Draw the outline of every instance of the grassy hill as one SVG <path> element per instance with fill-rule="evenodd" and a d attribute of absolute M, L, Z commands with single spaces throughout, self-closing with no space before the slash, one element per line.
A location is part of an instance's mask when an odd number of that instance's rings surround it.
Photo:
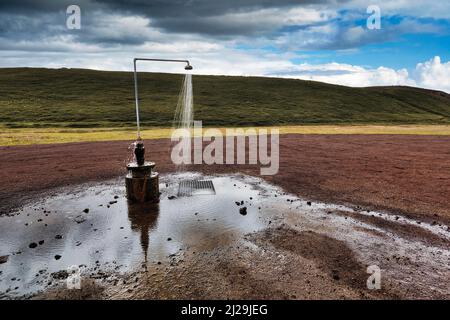
<path fill-rule="evenodd" d="M 441 92 L 408 87 L 385 87 L 353 88 L 310 81 L 255 77 L 193 76 L 195 119 L 202 120 L 205 126 L 233 126 L 319 124 L 450 124 L 450 95 Z M 8 68 L 0 70 L 0 126 L 9 127 L 114 127 L 133 126 L 135 122 L 133 81 L 132 72 L 110 72 L 76 69 Z M 141 118 L 144 126 L 171 126 L 183 76 L 174 74 L 140 73 Z"/>

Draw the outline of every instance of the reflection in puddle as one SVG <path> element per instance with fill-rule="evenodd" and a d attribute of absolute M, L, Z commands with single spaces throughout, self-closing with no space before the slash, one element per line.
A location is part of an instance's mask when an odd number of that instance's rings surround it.
<path fill-rule="evenodd" d="M 56 272 L 64 270 L 73 265 L 85 267 L 94 273 L 100 270 L 122 272 L 138 267 L 145 262 L 158 263 L 186 248 L 201 251 L 223 245 L 247 233 L 259 230 L 267 224 L 258 207 L 264 200 L 268 191 L 258 187 L 258 182 L 232 177 L 217 177 L 212 179 L 216 190 L 216 195 L 197 195 L 189 197 L 177 197 L 178 185 L 181 180 L 188 178 L 195 178 L 195 174 L 182 174 L 163 177 L 161 187 L 161 201 L 157 204 L 129 204 L 126 198 L 122 180 L 86 187 L 82 186 L 22 209 L 18 215 L 1 218 L 0 231 L 0 256 L 9 255 L 7 263 L 0 265 L 0 291 L 9 295 L 19 295 L 39 290 L 51 284 Z M 241 215 L 238 208 L 247 207 L 247 215 Z"/>

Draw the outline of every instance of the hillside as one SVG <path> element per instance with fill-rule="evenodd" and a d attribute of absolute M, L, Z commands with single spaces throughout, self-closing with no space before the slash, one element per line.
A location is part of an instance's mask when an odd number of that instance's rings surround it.
<path fill-rule="evenodd" d="M 255 77 L 193 76 L 195 119 L 203 120 L 203 125 L 228 126 L 316 124 L 450 124 L 450 95 L 440 92 L 408 87 L 385 87 L 353 88 L 310 81 Z M 111 72 L 76 69 L 0 68 L 0 126 L 13 127 L 110 127 L 134 125 L 135 117 L 134 111 L 133 78 L 131 72 Z M 171 126 L 183 75 L 151 73 L 140 73 L 141 118 L 144 126 Z"/>

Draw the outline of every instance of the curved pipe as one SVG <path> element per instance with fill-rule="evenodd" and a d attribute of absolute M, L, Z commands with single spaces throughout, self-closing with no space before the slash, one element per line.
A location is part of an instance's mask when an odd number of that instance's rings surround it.
<path fill-rule="evenodd" d="M 185 70 L 192 70 L 193 68 L 188 60 L 166 59 L 161 59 L 141 58 L 135 58 L 133 59 L 134 69 L 134 76 L 135 98 L 136 115 L 137 125 L 137 139 L 140 140 L 140 129 L 139 108 L 138 89 L 137 70 L 137 61 L 144 61 L 169 62 L 173 62 L 186 63 Z"/>

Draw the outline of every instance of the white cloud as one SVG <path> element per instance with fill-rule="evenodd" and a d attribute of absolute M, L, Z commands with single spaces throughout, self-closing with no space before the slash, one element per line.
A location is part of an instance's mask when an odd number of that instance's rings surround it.
<path fill-rule="evenodd" d="M 413 72 L 413 76 L 415 80 L 420 86 L 425 88 L 441 90 L 450 93 L 450 61 L 441 64 L 441 60 L 439 56 L 435 56 L 434 58 L 426 62 L 417 64 L 415 71 Z"/>
<path fill-rule="evenodd" d="M 326 64 L 317 65 L 303 64 L 297 67 L 295 72 L 297 75 L 291 72 L 290 77 L 301 79 L 318 81 L 342 85 L 358 87 L 389 85 L 415 85 L 415 82 L 408 77 L 408 71 L 405 69 L 396 70 L 384 67 L 379 67 L 375 69 L 370 69 L 359 66 L 349 65 L 350 64 L 330 63 Z"/>
<path fill-rule="evenodd" d="M 374 86 L 383 86 L 398 85 L 413 86 L 443 91 L 450 94 L 450 61 L 443 63 L 438 55 L 433 58 L 423 63 L 418 63 L 414 71 L 410 73 L 405 69 L 401 69 L 397 70 L 381 66 L 373 69 L 364 67 L 346 64 L 332 63 L 313 65 L 309 64 L 293 65 L 273 73 L 274 76 L 296 78 L 300 79 L 318 81 L 341 85 L 357 87 Z"/>

